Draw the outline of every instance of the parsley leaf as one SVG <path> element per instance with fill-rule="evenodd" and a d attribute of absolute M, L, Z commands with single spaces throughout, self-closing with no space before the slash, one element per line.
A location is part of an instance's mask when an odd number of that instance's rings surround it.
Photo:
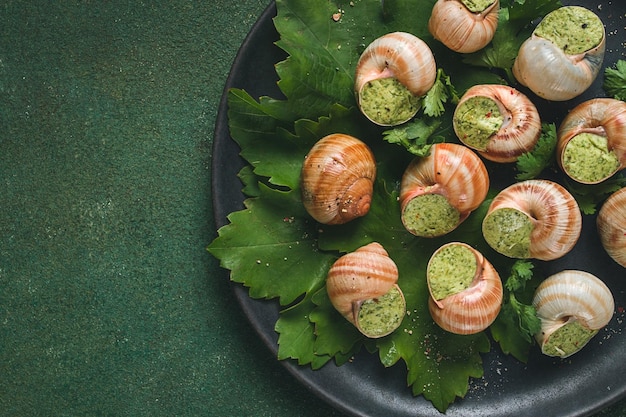
<path fill-rule="evenodd" d="M 598 184 L 583 184 L 566 179 L 564 184 L 568 190 L 576 200 L 583 214 L 592 215 L 596 213 L 598 207 L 608 196 L 626 185 L 626 178 L 621 172 L 615 176 Z"/>
<path fill-rule="evenodd" d="M 535 147 L 529 152 L 522 154 L 517 160 L 516 165 L 518 172 L 515 179 L 522 180 L 528 180 L 536 177 L 547 167 L 551 164 L 554 159 L 554 154 L 557 142 L 557 135 L 555 123 L 546 124 L 545 122 L 542 126 L 542 133 Z"/>
<path fill-rule="evenodd" d="M 618 60 L 615 65 L 615 68 L 605 68 L 605 78 L 603 87 L 607 94 L 619 100 L 626 101 L 626 60 Z"/>
<path fill-rule="evenodd" d="M 427 118 L 416 119 L 400 127 L 383 132 L 383 139 L 390 143 L 398 144 L 406 148 L 412 154 L 419 156 L 427 156 L 433 143 L 445 142 L 445 138 L 439 134 L 439 130 L 442 124 L 441 120 Z"/>
<path fill-rule="evenodd" d="M 432 117 L 437 117 L 442 115 L 445 110 L 444 104 L 448 102 L 457 103 L 459 98 L 455 88 L 450 81 L 450 77 L 446 75 L 442 68 L 438 68 L 435 82 L 433 86 L 423 98 L 423 106 L 425 114 Z"/>

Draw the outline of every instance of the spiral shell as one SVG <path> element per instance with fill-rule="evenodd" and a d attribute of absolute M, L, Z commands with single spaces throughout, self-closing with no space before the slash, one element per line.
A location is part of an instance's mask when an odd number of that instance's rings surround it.
<path fill-rule="evenodd" d="M 306 210 L 314 219 L 323 224 L 342 224 L 368 213 L 373 192 L 373 184 L 376 174 L 376 164 L 374 156 L 369 147 L 357 138 L 344 134 L 337 133 L 329 135 L 321 139 L 314 145 L 305 158 L 301 173 L 302 201 Z"/>
<path fill-rule="evenodd" d="M 486 241 L 493 249 L 506 256 L 513 258 L 532 258 L 542 260 L 553 260 L 563 256 L 571 250 L 578 240 L 582 227 L 582 216 L 574 198 L 563 186 L 548 180 L 527 180 L 511 185 L 500 192 L 493 200 L 483 221 L 482 230 Z"/>
<path fill-rule="evenodd" d="M 400 324 L 406 312 L 406 306 L 403 294 L 397 284 L 398 276 L 398 270 L 395 264 L 386 251 L 379 243 L 373 242 L 341 257 L 333 264 L 328 272 L 326 286 L 329 298 L 336 310 L 368 337 L 382 337 L 394 331 Z M 367 302 L 378 304 L 379 308 L 376 313 L 381 316 L 379 324 L 363 323 L 362 309 Z M 391 293 L 392 300 L 382 299 Z"/>
<path fill-rule="evenodd" d="M 477 85 L 470 88 L 461 98 L 454 113 L 453 124 L 454 129 L 461 142 L 475 150 L 485 158 L 495 162 L 507 163 L 516 161 L 519 156 L 533 149 L 541 135 L 541 123 L 538 110 L 528 97 L 512 87 L 501 85 Z"/>
<path fill-rule="evenodd" d="M 599 212 L 596 223 L 602 245 L 611 258 L 620 265 L 626 268 L 626 187 L 613 193 L 605 202 Z"/>
<path fill-rule="evenodd" d="M 576 181 L 589 184 L 602 182 L 626 166 L 626 102 L 609 98 L 596 98 L 581 103 L 571 110 L 560 125 L 557 135 L 557 161 L 566 174 Z M 566 151 L 569 144 L 573 145 L 579 143 L 580 152 L 570 154 Z M 585 178 L 584 173 L 595 174 Z"/>
<path fill-rule="evenodd" d="M 602 280 L 587 272 L 574 270 L 565 270 L 551 276 L 542 282 L 536 290 L 532 303 L 541 322 L 541 331 L 534 336 L 541 347 L 543 353 L 552 356 L 567 357 L 583 348 L 588 341 L 602 328 L 607 325 L 613 316 L 614 308 L 614 301 L 612 293 Z M 571 326 L 569 334 L 563 332 L 559 335 L 557 331 L 567 325 Z M 578 327 L 578 332 L 571 328 L 576 323 L 574 329 Z"/>
<path fill-rule="evenodd" d="M 456 334 L 473 334 L 484 330 L 493 323 L 501 308 L 503 295 L 503 288 L 501 280 L 496 270 L 492 265 L 479 251 L 464 243 L 456 242 L 451 242 L 438 249 L 430 259 L 427 269 L 427 277 L 430 294 L 428 307 L 433 320 L 443 329 Z M 447 294 L 442 298 L 436 294 L 433 288 L 436 284 L 435 280 L 442 281 L 440 290 Z M 461 285 L 458 281 L 465 281 Z"/>
<path fill-rule="evenodd" d="M 419 109 L 419 105 L 407 104 L 411 97 L 421 97 L 433 86 L 436 78 L 436 64 L 432 52 L 426 43 L 414 35 L 404 32 L 394 32 L 382 36 L 371 42 L 361 55 L 356 67 L 354 87 L 358 105 L 364 115 L 377 124 L 385 126 L 400 124 L 412 118 Z M 366 90 L 375 80 L 395 79 L 409 91 L 409 97 L 398 94 L 390 94 L 382 97 L 375 94 L 373 101 L 365 98 Z M 404 111 L 407 106 L 411 109 Z M 372 102 L 379 103 L 372 106 Z M 398 100 L 397 104 L 393 103 Z"/>
<path fill-rule="evenodd" d="M 400 200 L 402 221 L 408 231 L 417 236 L 432 237 L 443 235 L 454 229 L 462 222 L 485 200 L 489 187 L 489 177 L 484 163 L 474 152 L 465 146 L 451 143 L 441 143 L 432 145 L 429 156 L 415 158 L 404 172 L 401 183 Z"/>
<path fill-rule="evenodd" d="M 581 53 L 569 54 L 551 40 L 538 36 L 536 31 L 521 46 L 513 66 L 513 74 L 517 81 L 526 86 L 541 98 L 554 101 L 563 101 L 571 99 L 583 93 L 593 82 L 601 70 L 605 52 L 606 38 L 603 27 L 600 21 L 602 28 L 602 40 L 594 47 Z M 583 8 L 578 6 L 568 6 L 555 10 L 551 14 L 563 9 L 574 10 Z"/>
<path fill-rule="evenodd" d="M 477 51 L 483 48 L 492 40 L 498 24 L 499 6 L 499 0 L 495 1 L 485 9 L 481 11 L 472 11 L 459 0 L 438 0 L 434 6 L 428 24 L 428 28 L 433 37 L 454 51 L 462 53 L 469 53 Z"/>

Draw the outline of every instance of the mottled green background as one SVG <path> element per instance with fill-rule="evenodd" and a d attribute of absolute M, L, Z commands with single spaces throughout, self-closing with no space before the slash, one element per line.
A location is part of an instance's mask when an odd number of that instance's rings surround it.
<path fill-rule="evenodd" d="M 287 373 L 258 338 L 238 308 L 230 286 L 204 247 L 215 237 L 210 188 L 211 145 L 218 104 L 229 69 L 241 42 L 268 2 L 263 0 L 193 2 L 87 1 L 4 1 L 0 6 L 0 414 L 4 416 L 115 416 L 339 416 Z M 626 405 L 617 405 L 600 416 L 625 415 Z"/>

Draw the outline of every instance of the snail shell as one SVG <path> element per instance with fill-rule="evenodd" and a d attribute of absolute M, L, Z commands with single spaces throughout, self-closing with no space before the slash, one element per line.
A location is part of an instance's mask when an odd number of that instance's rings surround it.
<path fill-rule="evenodd" d="M 597 226 L 602 245 L 611 258 L 620 265 L 626 268 L 626 187 L 615 192 L 607 199 L 598 213 L 597 222 Z"/>
<path fill-rule="evenodd" d="M 538 110 L 528 97 L 512 87 L 501 85 L 477 85 L 470 88 L 461 98 L 455 110 L 453 121 L 453 127 L 460 141 L 475 150 L 481 155 L 491 161 L 504 163 L 516 161 L 519 156 L 533 149 L 541 134 L 541 123 Z M 485 102 L 487 105 L 478 105 Z"/>
<path fill-rule="evenodd" d="M 501 280 L 496 270 L 492 265 L 479 251 L 464 243 L 456 242 L 451 242 L 438 249 L 430 259 L 427 269 L 427 277 L 430 294 L 429 301 L 429 310 L 434 321 L 445 330 L 458 334 L 473 334 L 486 329 L 496 318 L 501 308 L 503 295 L 503 288 Z M 450 293 L 442 298 L 438 293 L 445 294 Z M 440 288 L 435 291 L 435 284 Z M 460 286 L 459 281 L 465 281 Z"/>
<path fill-rule="evenodd" d="M 401 183 L 400 200 L 402 221 L 408 231 L 417 236 L 430 237 L 440 236 L 453 230 L 462 222 L 485 200 L 489 187 L 489 177 L 484 163 L 472 150 L 462 145 L 450 143 L 441 143 L 432 145 L 429 156 L 415 158 L 404 172 Z"/>
<path fill-rule="evenodd" d="M 571 99 L 583 93 L 593 82 L 601 70 L 605 52 L 606 38 L 603 25 L 599 22 L 602 29 L 602 37 L 600 42 L 595 46 L 581 53 L 569 54 L 552 41 L 537 35 L 535 30 L 532 36 L 523 43 L 512 68 L 513 74 L 517 81 L 526 86 L 541 98 L 554 101 L 563 101 Z M 584 8 L 577 6 L 567 6 L 556 10 L 548 15 L 544 20 L 550 15 L 561 10 L 579 10 Z"/>
<path fill-rule="evenodd" d="M 626 166 L 626 102 L 610 98 L 596 98 L 581 103 L 568 113 L 558 129 L 557 158 L 559 164 L 566 174 L 576 181 L 589 184 L 598 183 L 605 180 Z M 569 144 L 574 145 L 575 141 L 584 140 L 582 136 L 586 136 L 585 147 L 575 154 L 567 154 L 566 149 Z M 594 175 L 585 178 L 584 173 L 589 173 L 590 169 Z M 601 147 L 605 148 L 604 152 L 600 151 Z"/>
<path fill-rule="evenodd" d="M 495 1 L 482 11 L 472 11 L 459 0 L 438 0 L 434 6 L 428 24 L 428 28 L 433 37 L 441 42 L 453 51 L 464 53 L 476 52 L 486 46 L 492 40 L 498 24 L 499 6 L 499 0 Z"/>
<path fill-rule="evenodd" d="M 392 98 L 403 97 L 397 106 L 393 106 L 391 100 L 391 94 L 387 97 L 374 97 L 374 101 L 381 104 L 373 109 L 371 102 L 365 98 L 365 93 L 373 81 L 387 79 L 395 79 L 408 90 L 409 96 L 421 97 L 433 86 L 436 78 L 436 63 L 431 50 L 423 40 L 411 34 L 404 32 L 394 32 L 382 36 L 371 42 L 361 55 L 356 67 L 354 87 L 358 106 L 366 117 L 376 124 L 387 126 L 401 124 L 411 119 L 419 109 L 419 105 L 408 105 L 411 98 L 394 94 Z M 402 111 L 407 105 L 412 109 L 406 112 Z"/>
<path fill-rule="evenodd" d="M 305 158 L 301 173 L 302 199 L 305 209 L 314 219 L 323 224 L 342 224 L 354 219 L 365 215 L 369 211 L 373 190 L 373 184 L 376 174 L 376 165 L 374 155 L 368 146 L 357 138 L 344 134 L 337 133 L 329 135 L 319 140 L 311 149 Z"/>
<path fill-rule="evenodd" d="M 551 276 L 542 282 L 536 290 L 532 303 L 541 322 L 541 331 L 534 336 L 541 347 L 544 354 L 551 356 L 567 357 L 578 351 L 602 328 L 608 324 L 612 317 L 614 309 L 614 300 L 610 289 L 597 277 L 587 272 L 575 270 L 565 270 Z M 556 333 L 566 325 L 582 328 L 579 332 L 571 331 L 570 335 Z"/>
<path fill-rule="evenodd" d="M 512 258 L 531 258 L 548 261 L 561 257 L 570 251 L 578 240 L 582 227 L 582 216 L 574 198 L 563 186 L 548 180 L 528 180 L 513 184 L 500 192 L 491 203 L 482 225 L 483 235 L 488 244 L 499 253 Z"/>
<path fill-rule="evenodd" d="M 406 306 L 403 294 L 397 284 L 398 276 L 398 270 L 395 264 L 386 251 L 379 243 L 373 242 L 341 257 L 333 264 L 328 272 L 326 286 L 329 298 L 336 310 L 368 337 L 381 337 L 391 333 L 399 326 L 406 312 Z M 362 315 L 364 306 L 367 302 L 384 307 L 376 312 L 381 317 L 376 324 L 363 322 L 368 318 Z M 382 299 L 388 297 L 387 301 Z"/>

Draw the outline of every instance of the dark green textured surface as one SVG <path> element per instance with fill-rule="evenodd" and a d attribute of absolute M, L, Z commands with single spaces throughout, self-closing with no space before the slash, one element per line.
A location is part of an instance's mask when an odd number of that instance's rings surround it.
<path fill-rule="evenodd" d="M 340 416 L 295 381 L 268 352 L 239 310 L 229 285 L 204 247 L 216 236 L 210 193 L 211 143 L 220 95 L 239 45 L 268 2 L 264 0 L 220 1 L 205 2 L 180 1 L 153 3 L 109 1 L 24 2 L 4 1 L 0 9 L 0 414 L 8 416 L 50 415 L 54 416 L 103 415 L 162 416 Z M 605 416 L 626 415 L 626 402 L 599 414 Z"/>

